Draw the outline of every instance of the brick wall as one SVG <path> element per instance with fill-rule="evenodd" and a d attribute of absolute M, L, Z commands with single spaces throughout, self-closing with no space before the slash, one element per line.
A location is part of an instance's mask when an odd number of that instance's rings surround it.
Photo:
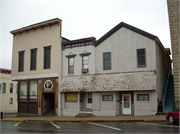
<path fill-rule="evenodd" d="M 171 38 L 172 53 L 173 63 L 173 68 L 174 82 L 174 86 L 175 102 L 175 109 L 179 107 L 179 99 L 180 95 L 179 84 L 180 83 L 179 78 L 180 67 L 179 50 L 180 52 L 179 43 L 179 18 L 180 20 L 179 15 L 179 5 L 180 1 L 176 0 L 167 0 L 168 9 L 169 17 L 170 28 Z"/>

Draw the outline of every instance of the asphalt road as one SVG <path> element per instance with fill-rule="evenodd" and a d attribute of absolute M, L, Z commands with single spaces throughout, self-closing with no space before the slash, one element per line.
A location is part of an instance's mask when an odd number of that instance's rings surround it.
<path fill-rule="evenodd" d="M 58 123 L 54 122 L 40 123 L 35 123 L 21 122 L 23 123 L 17 122 L 1 122 L 1 133 L 179 133 L 179 124 L 171 125 L 170 124 L 165 122 L 163 123 L 142 123 L 134 122 L 128 123 L 130 122 L 116 123 L 90 123 L 92 122 L 86 123 Z"/>

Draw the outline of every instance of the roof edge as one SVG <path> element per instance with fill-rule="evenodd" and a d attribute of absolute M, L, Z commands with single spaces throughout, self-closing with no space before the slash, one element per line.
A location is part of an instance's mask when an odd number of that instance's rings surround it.
<path fill-rule="evenodd" d="M 58 18 L 53 18 L 55 19 L 52 19 L 44 21 L 37 23 L 24 27 L 11 31 L 9 32 L 12 34 L 20 33 L 26 31 L 27 31 L 38 28 L 50 25 L 62 22 L 62 20 Z"/>

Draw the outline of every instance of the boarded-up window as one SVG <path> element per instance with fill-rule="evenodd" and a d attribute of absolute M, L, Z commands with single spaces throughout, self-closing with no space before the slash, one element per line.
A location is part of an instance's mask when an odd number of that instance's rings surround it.
<path fill-rule="evenodd" d="M 108 53 L 103 53 L 103 70 L 111 70 L 111 52 L 106 52 Z"/>
<path fill-rule="evenodd" d="M 66 102 L 77 102 L 77 93 L 66 93 L 66 97 L 64 98 L 66 98 Z"/>
<path fill-rule="evenodd" d="M 21 72 L 19 71 L 24 71 L 24 51 L 20 51 L 22 52 L 19 52 L 19 67 L 18 71 Z"/>
<path fill-rule="evenodd" d="M 20 84 L 20 90 L 19 99 L 22 100 L 27 100 L 27 82 L 25 81 L 21 81 Z"/>
<path fill-rule="evenodd" d="M 74 73 L 74 57 L 69 57 L 68 60 L 68 73 Z"/>
<path fill-rule="evenodd" d="M 145 49 L 137 49 L 137 67 L 146 67 L 146 54 Z"/>
<path fill-rule="evenodd" d="M 29 93 L 29 99 L 35 101 L 37 101 L 37 81 L 33 80 L 35 81 L 30 81 L 30 85 L 29 85 L 30 87 L 29 90 L 30 88 Z"/>
<path fill-rule="evenodd" d="M 36 59 L 37 49 L 31 49 L 31 70 L 36 70 Z"/>
<path fill-rule="evenodd" d="M 137 94 L 137 101 L 149 101 L 149 94 Z"/>
<path fill-rule="evenodd" d="M 50 60 L 51 56 L 50 58 L 51 52 L 51 47 L 50 46 L 48 47 L 44 47 L 44 69 L 50 69 L 50 63 L 51 61 Z"/>

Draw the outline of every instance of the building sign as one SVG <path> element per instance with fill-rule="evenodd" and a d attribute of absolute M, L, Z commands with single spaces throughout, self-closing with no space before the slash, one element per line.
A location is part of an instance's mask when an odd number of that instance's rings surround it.
<path fill-rule="evenodd" d="M 53 82 L 50 80 L 46 80 L 44 83 L 44 92 L 48 92 L 53 91 Z"/>

